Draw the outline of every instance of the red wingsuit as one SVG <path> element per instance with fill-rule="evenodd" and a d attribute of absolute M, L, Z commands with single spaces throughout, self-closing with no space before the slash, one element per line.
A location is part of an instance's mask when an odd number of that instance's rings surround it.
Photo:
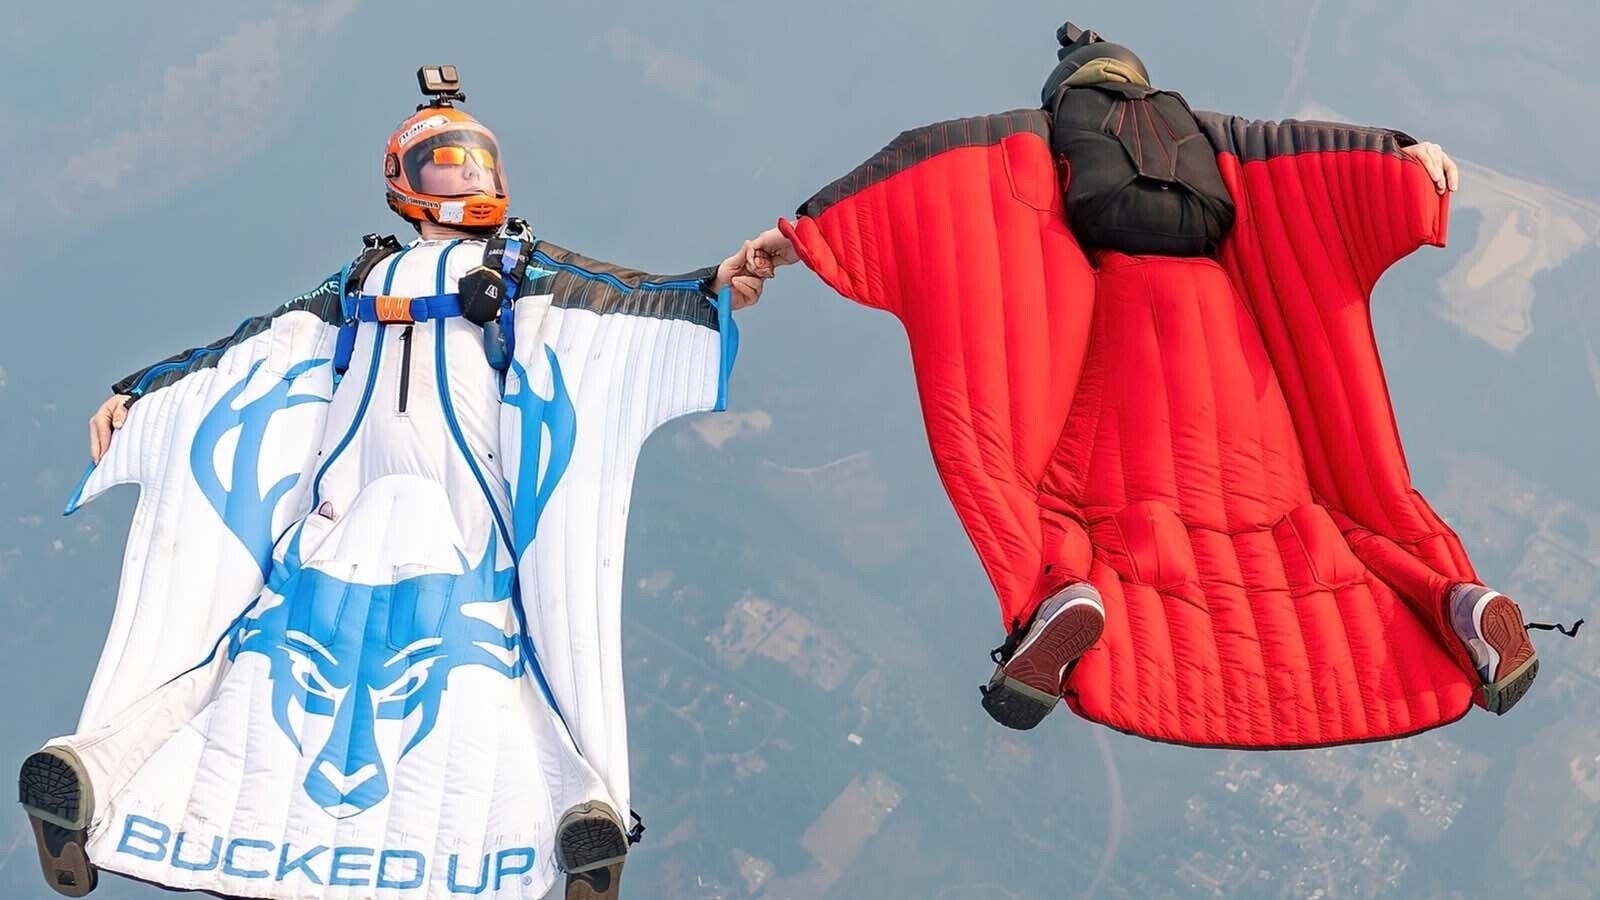
<path fill-rule="evenodd" d="M 995 587 L 1007 629 L 1028 621 L 1040 600 L 1071 581 L 1091 581 L 1106 602 L 1105 635 L 1071 670 L 1063 694 L 1076 713 L 1119 730 L 1184 744 L 1253 748 L 1304 747 L 1391 738 L 1452 722 L 1472 705 L 1480 682 L 1447 621 L 1444 600 L 1451 584 L 1478 581 L 1460 541 L 1411 485 L 1367 308 L 1372 287 L 1387 267 L 1422 244 L 1444 244 L 1448 208 L 1421 164 L 1400 153 L 1395 132 L 1317 122 L 1251 122 L 1212 113 L 1198 114 L 1238 211 L 1217 259 L 1085 254 L 1069 231 L 1045 112 L 1026 110 L 942 123 L 904 133 L 877 155 L 803 204 L 796 223 L 779 222 L 803 261 L 846 298 L 896 314 L 906 329 L 932 452 L 943 483 Z"/>

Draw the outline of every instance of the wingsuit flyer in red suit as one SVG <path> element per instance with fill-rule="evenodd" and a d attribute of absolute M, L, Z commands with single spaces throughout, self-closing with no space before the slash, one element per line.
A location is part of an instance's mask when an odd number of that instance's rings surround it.
<path fill-rule="evenodd" d="M 939 475 L 997 593 L 1006 633 L 982 705 L 1002 725 L 1031 729 L 1062 699 L 1081 717 L 1151 739 L 1201 746 L 1267 748 L 1323 746 L 1404 736 L 1458 720 L 1475 704 L 1502 715 L 1528 691 L 1539 665 L 1517 604 L 1479 581 L 1461 541 L 1411 484 L 1371 325 L 1369 295 L 1384 270 L 1423 244 L 1443 246 L 1458 169 L 1438 146 L 1389 129 L 1309 121 L 1266 122 L 1192 110 L 1179 94 L 1156 87 L 1133 51 L 1067 23 L 1038 107 L 942 122 L 905 132 L 857 168 L 815 194 L 747 251 L 767 268 L 800 260 L 843 296 L 898 316 L 906 330 L 930 446 Z"/>

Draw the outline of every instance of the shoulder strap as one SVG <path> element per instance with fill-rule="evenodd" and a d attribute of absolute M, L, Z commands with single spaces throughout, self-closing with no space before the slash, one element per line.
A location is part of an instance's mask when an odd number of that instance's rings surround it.
<path fill-rule="evenodd" d="M 334 357 L 334 371 L 341 376 L 347 368 L 353 352 L 359 312 L 355 299 L 369 274 L 381 261 L 400 251 L 402 245 L 394 235 L 380 236 L 374 232 L 363 236 L 364 249 L 358 257 L 346 266 L 340 277 L 343 316 Z"/>
<path fill-rule="evenodd" d="M 537 241 L 526 221 L 517 217 L 510 217 L 486 244 L 482 266 L 502 276 L 504 288 L 498 318 L 484 323 L 486 355 L 493 367 L 502 371 L 506 369 L 514 353 L 515 338 L 513 305 L 530 285 L 527 276 Z"/>
<path fill-rule="evenodd" d="M 380 236 L 374 233 L 363 236 L 364 250 L 347 268 L 346 282 L 343 289 L 345 295 L 359 293 L 368 275 L 383 260 L 401 250 L 402 246 L 394 235 Z"/>
<path fill-rule="evenodd" d="M 534 248 L 537 242 L 525 220 L 511 216 L 494 237 L 486 242 L 483 263 L 485 267 L 500 273 L 505 280 L 507 304 L 521 296 L 524 278 L 531 262 Z"/>

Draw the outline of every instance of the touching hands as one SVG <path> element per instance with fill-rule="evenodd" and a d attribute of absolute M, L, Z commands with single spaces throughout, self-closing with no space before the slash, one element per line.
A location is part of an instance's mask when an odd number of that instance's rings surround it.
<path fill-rule="evenodd" d="M 734 310 L 739 310 L 755 304 L 760 298 L 766 278 L 757 275 L 748 266 L 747 259 L 751 242 L 747 241 L 738 251 L 721 262 L 711 285 L 711 292 L 718 293 L 725 287 L 730 287 L 732 291 L 732 305 Z"/>
<path fill-rule="evenodd" d="M 747 266 L 756 274 L 766 278 L 774 277 L 777 268 L 798 262 L 798 254 L 790 241 L 775 227 L 763 232 L 753 239 L 745 243 Z"/>
<path fill-rule="evenodd" d="M 778 267 L 798 262 L 798 256 L 789 240 L 775 227 L 743 243 L 740 249 L 720 264 L 711 287 L 714 292 L 730 286 L 733 294 L 733 309 L 738 310 L 753 305 L 759 300 L 766 281 L 775 276 Z"/>

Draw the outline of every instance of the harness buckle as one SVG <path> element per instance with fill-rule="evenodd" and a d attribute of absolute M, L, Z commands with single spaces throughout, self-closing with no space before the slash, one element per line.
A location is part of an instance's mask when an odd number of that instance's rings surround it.
<path fill-rule="evenodd" d="M 412 302 L 413 298 L 388 295 L 377 295 L 374 303 L 377 321 L 384 324 L 409 324 L 415 321 L 412 308 Z"/>

